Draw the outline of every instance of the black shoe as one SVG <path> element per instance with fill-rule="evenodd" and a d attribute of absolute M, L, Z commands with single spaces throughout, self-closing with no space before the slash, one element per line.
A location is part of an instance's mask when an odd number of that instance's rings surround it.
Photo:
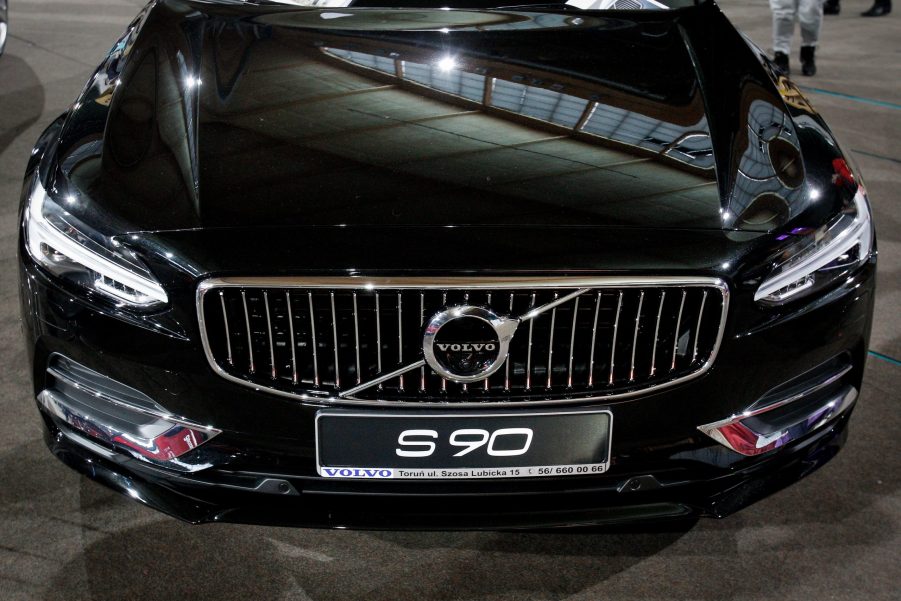
<path fill-rule="evenodd" d="M 862 16 L 871 17 L 876 17 L 888 15 L 891 11 L 891 0 L 875 0 L 873 6 L 865 12 L 861 13 Z"/>
<path fill-rule="evenodd" d="M 787 54 L 780 52 L 775 52 L 774 55 L 773 61 L 778 71 L 783 75 L 788 76 L 790 75 L 789 58 Z"/>
<path fill-rule="evenodd" d="M 840 6 L 840 0 L 826 0 L 823 6 L 823 11 L 824 15 L 836 15 L 840 14 L 841 7 Z"/>
<path fill-rule="evenodd" d="M 801 46 L 800 55 L 802 66 L 802 74 L 806 76 L 814 76 L 816 73 L 816 67 L 814 55 L 815 55 L 815 46 Z"/>

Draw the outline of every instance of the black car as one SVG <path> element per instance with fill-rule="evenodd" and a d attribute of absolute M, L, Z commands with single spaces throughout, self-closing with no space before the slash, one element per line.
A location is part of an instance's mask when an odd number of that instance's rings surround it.
<path fill-rule="evenodd" d="M 5 49 L 8 33 L 8 0 L 0 0 L 0 55 L 2 55 Z"/>
<path fill-rule="evenodd" d="M 135 19 L 67 113 L 50 125 L 34 148 L 23 191 L 19 255 L 22 313 L 37 402 L 51 451 L 67 465 L 145 504 L 190 522 L 233 521 L 339 527 L 431 528 L 528 527 L 726 515 L 812 472 L 840 449 L 862 380 L 873 310 L 876 244 L 865 187 L 821 118 L 791 81 L 778 75 L 763 53 L 740 35 L 710 0 L 520 2 L 513 8 L 472 0 L 432 9 L 427 2 L 362 0 L 299 3 L 156 0 Z"/>

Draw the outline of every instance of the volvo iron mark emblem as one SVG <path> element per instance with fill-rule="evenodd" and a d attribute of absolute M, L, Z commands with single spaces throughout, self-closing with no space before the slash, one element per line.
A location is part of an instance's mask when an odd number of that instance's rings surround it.
<path fill-rule="evenodd" d="M 455 306 L 440 312 L 433 316 L 426 326 L 423 343 L 424 358 L 435 372 L 447 379 L 461 383 L 469 383 L 482 380 L 497 371 L 503 364 L 507 356 L 510 341 L 519 323 L 518 319 L 499 316 L 487 308 L 471 306 Z"/>

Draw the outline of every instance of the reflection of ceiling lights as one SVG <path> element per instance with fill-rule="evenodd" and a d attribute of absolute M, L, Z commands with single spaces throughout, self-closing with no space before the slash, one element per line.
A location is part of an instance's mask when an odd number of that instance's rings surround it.
<path fill-rule="evenodd" d="M 449 56 L 441 58 L 437 63 L 437 68 L 442 71 L 447 72 L 457 68 L 456 62 L 454 58 Z"/>
<path fill-rule="evenodd" d="M 278 3 L 307 7 L 348 7 L 352 2 L 352 0 L 273 0 Z"/>
<path fill-rule="evenodd" d="M 657 0 L 568 0 L 565 4 L 584 10 L 629 10 L 652 9 L 658 9 L 667 10 L 669 7 Z"/>

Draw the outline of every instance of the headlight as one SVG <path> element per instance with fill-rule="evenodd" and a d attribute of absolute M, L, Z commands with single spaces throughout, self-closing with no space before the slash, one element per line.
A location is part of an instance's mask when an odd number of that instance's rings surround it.
<path fill-rule="evenodd" d="M 776 258 L 773 271 L 762 283 L 755 294 L 755 300 L 765 304 L 781 304 L 816 292 L 843 277 L 867 261 L 872 250 L 873 230 L 867 198 L 861 185 L 857 191 L 851 204 L 840 214 L 823 227 L 816 229 L 802 228 L 791 232 L 789 236 L 796 239 Z"/>
<path fill-rule="evenodd" d="M 40 182 L 36 181 L 24 214 L 26 246 L 30 256 L 52 274 L 114 300 L 118 305 L 144 309 L 166 303 L 168 299 L 167 294 L 140 259 L 114 239 L 104 236 L 87 226 L 65 210 L 47 194 Z"/>

